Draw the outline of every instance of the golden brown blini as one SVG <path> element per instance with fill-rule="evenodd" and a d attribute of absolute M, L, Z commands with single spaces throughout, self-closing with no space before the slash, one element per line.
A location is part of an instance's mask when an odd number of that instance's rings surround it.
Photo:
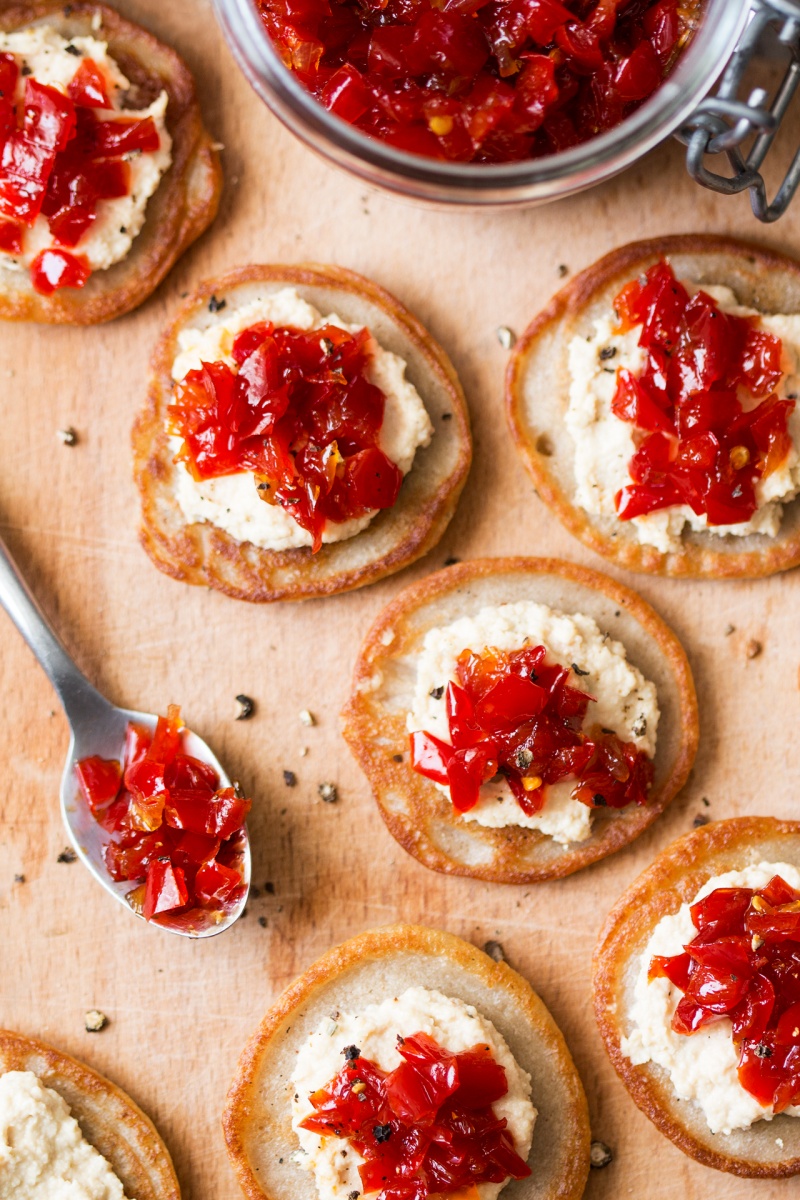
<path fill-rule="evenodd" d="M 314 1175 L 297 1167 L 290 1156 L 298 1145 L 291 1123 L 291 1077 L 298 1049 L 321 1021 L 337 1008 L 351 1012 L 415 986 L 426 987 L 475 1006 L 501 1033 L 519 1065 L 532 1076 L 532 1100 L 538 1111 L 528 1163 L 532 1172 L 529 1178 L 509 1183 L 500 1194 L 506 1200 L 575 1200 L 582 1195 L 588 1173 L 590 1136 L 587 1105 L 582 1085 L 562 1035 L 545 1006 L 527 982 L 503 962 L 497 962 L 456 936 L 414 925 L 396 925 L 366 932 L 327 953 L 294 982 L 270 1009 L 244 1051 L 228 1095 L 223 1122 L 228 1151 L 241 1186 L 249 1200 L 316 1200 Z"/>
<path fill-rule="evenodd" d="M 58 1093 L 65 1100 L 88 1142 L 107 1160 L 123 1185 L 126 1196 L 136 1200 L 180 1200 L 180 1189 L 169 1153 L 151 1121 L 121 1089 L 81 1062 L 39 1041 L 8 1031 L 0 1030 L 0 1074 L 10 1071 L 32 1071 L 42 1084 Z"/>
<path fill-rule="evenodd" d="M 469 420 L 461 386 L 445 353 L 410 312 L 376 284 L 343 268 L 316 265 L 284 266 L 257 265 L 242 268 L 204 284 L 184 303 L 161 339 L 154 357 L 146 406 L 137 419 L 133 432 L 134 472 L 142 503 L 141 543 L 158 568 L 182 582 L 211 586 L 235 598 L 256 602 L 319 597 L 358 588 L 396 572 L 428 552 L 441 537 L 454 512 L 472 460 Z M 326 544 L 315 554 L 308 548 L 275 551 L 238 541 L 226 531 L 206 522 L 187 525 L 175 496 L 175 469 L 164 422 L 173 387 L 171 372 L 181 329 L 212 324 L 208 301 L 216 312 L 223 300 L 228 309 L 289 286 L 324 315 L 335 313 L 348 323 L 367 325 L 381 347 L 402 357 L 435 429 L 429 446 L 418 449 L 411 469 L 404 478 L 396 505 L 379 513 L 363 531 L 345 540 Z"/>
<path fill-rule="evenodd" d="M 382 612 L 363 644 L 355 668 L 352 694 L 343 714 L 345 737 L 369 779 L 382 815 L 392 835 L 419 861 L 434 870 L 505 883 L 529 883 L 565 876 L 627 845 L 655 820 L 684 784 L 696 754 L 699 733 L 697 703 L 689 663 L 675 635 L 640 596 L 598 572 L 554 559 L 514 558 L 481 560 L 449 567 L 406 589 Z M 655 778 L 647 804 L 620 810 L 595 809 L 593 831 L 586 841 L 565 846 L 535 829 L 518 827 L 488 828 L 465 820 L 454 811 L 449 797 L 411 768 L 406 715 L 411 710 L 417 659 L 426 632 L 492 605 L 532 599 L 566 614 L 581 613 L 593 618 L 601 630 L 625 646 L 630 662 L 656 685 L 660 716 L 655 757 Z"/>
<path fill-rule="evenodd" d="M 214 220 L 219 203 L 223 179 L 218 158 L 202 120 L 191 73 L 177 53 L 140 27 L 131 23 L 107 5 L 83 2 L 65 4 L 58 0 L 35 0 L 29 3 L 6 3 L 0 11 L 0 31 L 8 32 L 36 23 L 51 25 L 64 37 L 93 36 L 108 41 L 109 53 L 132 84 L 128 108 L 146 108 L 164 89 L 168 95 L 166 126 L 173 140 L 172 162 L 147 204 L 145 222 L 125 259 L 106 269 L 93 272 L 83 289 L 64 288 L 47 297 L 34 290 L 27 271 L 10 270 L 0 264 L 0 319 L 88 325 L 108 321 L 137 307 L 153 292 L 182 254 Z"/>
<path fill-rule="evenodd" d="M 602 556 L 628 569 L 665 575 L 715 578 L 764 576 L 800 564 L 800 498 L 786 504 L 778 535 L 720 536 L 708 531 L 683 532 L 680 552 L 665 552 L 639 541 L 632 523 L 586 511 L 575 503 L 574 444 L 563 420 L 569 403 L 568 347 L 573 337 L 591 337 L 595 319 L 609 314 L 620 288 L 665 256 L 679 279 L 700 285 L 725 285 L 733 290 L 739 303 L 765 313 L 800 313 L 800 264 L 785 255 L 738 240 L 708 235 L 688 235 L 653 239 L 620 247 L 572 279 L 533 321 L 515 347 L 506 375 L 506 405 L 512 433 L 540 496 L 573 535 Z"/>
<path fill-rule="evenodd" d="M 745 817 L 712 823 L 681 838 L 667 848 L 618 900 L 604 924 L 594 953 L 593 984 L 596 1017 L 611 1061 L 639 1108 L 687 1155 L 710 1167 L 747 1177 L 782 1177 L 800 1173 L 800 1120 L 785 1114 L 727 1134 L 711 1134 L 703 1110 L 693 1101 L 677 1100 L 668 1073 L 656 1063 L 634 1065 L 621 1051 L 620 1040 L 631 1032 L 630 1010 L 641 954 L 661 919 L 678 911 L 682 904 L 691 902 L 707 879 L 760 862 L 784 862 L 800 867 L 800 823 L 757 817 Z"/>

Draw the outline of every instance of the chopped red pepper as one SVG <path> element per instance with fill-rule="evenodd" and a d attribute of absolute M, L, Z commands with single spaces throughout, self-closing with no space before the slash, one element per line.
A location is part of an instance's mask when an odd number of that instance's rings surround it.
<path fill-rule="evenodd" d="M 146 889 L 143 910 L 144 918 L 149 921 L 155 916 L 169 913 L 177 909 L 181 909 L 188 904 L 189 898 L 183 870 L 172 865 L 169 856 L 162 856 L 150 862 L 147 869 Z"/>
<path fill-rule="evenodd" d="M 178 706 L 170 705 L 167 716 L 159 718 L 154 732 L 131 722 L 127 728 L 123 763 L 92 756 L 75 764 L 79 785 L 93 815 L 110 837 L 104 849 L 105 864 L 113 880 L 142 883 L 129 895 L 145 917 L 171 926 L 199 928 L 236 906 L 244 893 L 243 866 L 243 826 L 252 803 L 232 788 L 221 789 L 216 769 L 184 752 L 185 731 Z"/>
<path fill-rule="evenodd" d="M 446 703 L 450 744 L 420 730 L 411 735 L 411 761 L 414 769 L 434 782 L 449 787 L 452 803 L 457 812 L 467 812 L 477 804 L 481 786 L 499 773 L 504 776 L 522 811 L 531 816 L 545 804 L 547 787 L 564 779 L 575 779 L 574 797 L 591 807 L 621 808 L 631 803 L 644 804 L 653 778 L 653 762 L 632 743 L 623 742 L 615 733 L 593 726 L 584 732 L 585 717 L 593 698 L 568 684 L 570 671 L 547 660 L 544 646 L 506 652 L 486 648 L 480 655 L 465 649 L 457 660 L 456 681 L 447 684 Z"/>
<path fill-rule="evenodd" d="M 121 766 L 117 761 L 103 759 L 98 756 L 91 756 L 75 764 L 80 785 L 94 814 L 105 808 L 115 800 L 119 792 L 121 780 Z"/>
<path fill-rule="evenodd" d="M 505 1069 L 496 1062 L 489 1046 L 481 1043 L 462 1053 L 450 1053 L 427 1034 L 420 1032 L 397 1041 L 402 1064 L 388 1073 L 361 1055 L 357 1047 L 345 1048 L 346 1062 L 335 1078 L 309 1098 L 315 1112 L 300 1123 L 304 1130 L 348 1140 L 364 1160 L 359 1169 L 364 1194 L 377 1193 L 375 1200 L 422 1200 L 485 1184 L 529 1177 L 532 1172 L 516 1151 L 506 1120 L 496 1116 L 491 1106 L 508 1093 Z"/>
<path fill-rule="evenodd" d="M 743 1088 L 776 1114 L 792 1104 L 800 1104 L 800 894 L 777 875 L 764 888 L 718 888 L 690 908 L 697 934 L 678 956 L 653 958 L 649 978 L 664 976 L 683 993 L 673 1016 L 672 1029 L 687 1036 L 706 1024 L 726 1018 L 731 1022 L 731 1035 L 739 1057 L 738 1076 Z"/>
<path fill-rule="evenodd" d="M 29 75 L 24 82 L 23 103 L 15 104 L 21 69 L 14 54 L 0 54 L 0 252 L 17 255 L 24 253 L 24 235 L 41 213 L 46 219 L 55 244 L 39 253 L 30 266 L 33 287 L 45 296 L 63 287 L 82 288 L 92 272 L 84 256 L 70 254 L 94 223 L 100 202 L 129 195 L 131 170 L 123 157 L 131 151 L 152 152 L 159 149 L 160 137 L 152 118 L 99 118 L 98 110 L 111 108 L 105 78 L 95 61 L 83 57 L 65 94 Z"/>
<path fill-rule="evenodd" d="M 96 63 L 90 58 L 83 59 L 67 89 L 68 96 L 76 106 L 107 109 L 111 107 L 108 96 L 105 78 Z"/>
<path fill-rule="evenodd" d="M 466 162 L 502 162 L 542 157 L 585 141 L 619 124 L 662 84 L 698 23 L 702 0 L 476 0 L 385 0 L 359 5 L 350 0 L 257 0 L 263 21 L 285 64 L 325 107 L 366 133 L 414 154 Z"/>
<path fill-rule="evenodd" d="M 177 386 L 169 412 L 172 432 L 185 439 L 178 456 L 197 480 L 247 471 L 255 473 L 261 499 L 281 506 L 312 536 L 314 552 L 320 548 L 327 522 L 341 523 L 395 505 L 403 474 L 378 446 L 386 396 L 368 380 L 367 370 L 371 357 L 369 331 L 351 333 L 331 324 L 309 332 L 261 323 L 238 334 L 233 347 L 234 369 L 221 361 L 191 371 Z"/>
<path fill-rule="evenodd" d="M 619 293 L 615 305 L 623 331 L 641 325 L 639 344 L 646 352 L 645 368 L 637 379 L 628 369 L 620 368 L 611 413 L 636 427 L 638 446 L 628 465 L 631 482 L 616 495 L 617 514 L 625 521 L 674 505 L 688 505 L 711 526 L 747 523 L 757 509 L 756 484 L 782 465 L 792 445 L 787 423 L 795 401 L 779 400 L 773 392 L 782 377 L 780 339 L 755 327 L 755 319 L 726 314 L 713 299 L 701 290 L 691 298 L 665 261 L 652 266 L 644 279 L 631 282 Z M 745 408 L 741 401 L 748 393 L 754 403 Z"/>

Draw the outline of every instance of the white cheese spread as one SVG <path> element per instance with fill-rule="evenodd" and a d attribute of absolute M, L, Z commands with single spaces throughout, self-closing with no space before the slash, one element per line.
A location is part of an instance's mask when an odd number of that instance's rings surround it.
<path fill-rule="evenodd" d="M 0 1200 L 124 1200 L 123 1186 L 105 1158 L 86 1141 L 65 1100 L 55 1091 L 43 1085 L 34 1073 L 29 1071 L 10 1071 L 0 1075 Z"/>
<path fill-rule="evenodd" d="M 307 1096 L 332 1081 L 343 1065 L 342 1048 L 356 1044 L 362 1055 L 388 1073 L 402 1063 L 396 1040 L 423 1031 L 446 1049 L 456 1054 L 481 1043 L 488 1044 L 496 1061 L 505 1069 L 509 1092 L 491 1106 L 497 1118 L 506 1118 L 516 1152 L 526 1161 L 530 1150 L 537 1112 L 531 1101 L 530 1076 L 519 1066 L 498 1029 L 472 1006 L 433 990 L 413 986 L 397 997 L 369 1005 L 358 1014 L 335 1012 L 318 1027 L 300 1048 L 292 1078 L 292 1124 L 301 1146 L 294 1156 L 300 1168 L 313 1172 L 320 1200 L 344 1200 L 353 1193 L 362 1191 L 357 1167 L 364 1161 L 355 1149 L 335 1137 L 324 1137 L 300 1128 L 300 1122 L 314 1112 Z M 478 1184 L 479 1200 L 494 1200 L 505 1184 Z"/>
<path fill-rule="evenodd" d="M 698 933 L 691 919 L 690 904 L 683 904 L 677 912 L 660 920 L 642 953 L 630 1013 L 631 1033 L 621 1039 L 621 1050 L 634 1064 L 657 1063 L 669 1074 L 676 1096 L 681 1100 L 694 1101 L 700 1106 L 712 1133 L 729 1134 L 732 1130 L 747 1128 L 760 1119 L 771 1120 L 773 1115 L 742 1087 L 737 1076 L 738 1057 L 733 1043 L 731 1021 L 725 1017 L 689 1035 L 678 1034 L 671 1029 L 672 1016 L 683 993 L 664 978 L 648 979 L 649 966 L 653 956 L 677 956 Z M 738 870 L 708 879 L 691 903 L 695 903 L 718 888 L 742 887 L 757 888 L 765 886 L 773 876 L 780 875 L 790 886 L 800 889 L 800 872 L 790 864 L 763 862 Z M 787 1115 L 800 1117 L 800 1105 L 785 1109 Z"/>
<path fill-rule="evenodd" d="M 21 69 L 17 87 L 17 99 L 22 100 L 27 75 L 64 93 L 86 57 L 96 63 L 106 82 L 111 109 L 95 111 L 102 120 L 152 118 L 159 133 L 159 150 L 145 153 L 135 151 L 126 156 L 130 169 L 130 186 L 128 196 L 98 201 L 95 220 L 74 248 L 68 252 L 85 257 L 93 271 L 105 269 L 125 258 L 144 223 L 147 203 L 171 163 L 172 141 L 164 123 L 168 97 L 165 91 L 145 110 L 122 109 L 122 100 L 131 85 L 108 52 L 107 43 L 90 36 L 66 40 L 51 25 L 35 25 L 25 29 L 0 34 L 0 52 L 14 54 Z M 31 227 L 24 231 L 22 256 L 0 252 L 0 265 L 12 269 L 25 270 L 42 250 L 56 245 L 44 216 L 40 215 Z M 71 45 L 79 54 L 66 50 Z"/>
<path fill-rule="evenodd" d="M 247 542 L 264 549 L 280 551 L 312 545 L 312 537 L 284 508 L 260 500 L 252 473 L 244 472 L 197 482 L 181 462 L 175 464 L 176 498 L 187 524 L 205 521 L 219 527 L 240 542 Z M 301 297 L 290 287 L 266 293 L 249 303 L 225 313 L 225 318 L 203 329 L 189 328 L 179 334 L 179 351 L 171 372 L 176 383 L 203 363 L 224 362 L 233 366 L 231 351 L 236 335 L 260 321 L 309 331 L 330 323 L 354 333 L 363 327 L 346 323 L 334 314 L 323 316 Z M 416 388 L 405 376 L 406 364 L 401 357 L 384 349 L 372 338 L 372 359 L 365 374 L 385 395 L 384 417 L 378 440 L 379 447 L 405 475 L 410 471 L 417 449 L 429 445 L 434 429 Z M 349 539 L 368 526 L 375 512 L 340 523 L 328 522 L 322 540 L 327 543 Z M 177 454 L 182 439 L 171 438 L 171 446 Z"/>
<path fill-rule="evenodd" d="M 426 634 L 418 657 L 413 707 L 406 720 L 409 731 L 424 730 L 450 744 L 444 689 L 455 676 L 458 656 L 467 648 L 477 653 L 489 646 L 502 651 L 517 650 L 528 644 L 545 646 L 549 657 L 568 669 L 577 666 L 587 675 L 569 679 L 571 684 L 597 698 L 589 707 L 586 721 L 613 730 L 623 741 L 630 741 L 649 756 L 654 757 L 659 713 L 655 685 L 644 678 L 639 670 L 628 662 L 624 646 L 603 635 L 593 619 L 581 613 L 566 615 L 534 601 L 523 601 L 484 608 L 473 617 L 460 618 L 448 626 L 431 628 Z M 571 796 L 575 781 L 564 780 L 547 788 L 544 808 L 532 817 L 524 813 L 506 785 L 489 782 L 482 787 L 478 804 L 462 817 L 488 827 L 520 826 L 537 829 L 564 844 L 583 841 L 591 835 L 592 809 Z"/>
<path fill-rule="evenodd" d="M 624 367 L 637 377 L 645 366 L 645 353 L 638 345 L 641 325 L 621 334 L 614 332 L 615 320 L 612 313 L 595 321 L 595 333 L 589 338 L 575 337 L 569 345 L 570 396 L 565 423 L 575 446 L 575 503 L 589 513 L 616 516 L 615 495 L 631 481 L 627 467 L 637 447 L 634 426 L 611 413 L 618 369 Z M 775 537 L 779 529 L 784 505 L 800 492 L 800 404 L 789 417 L 788 428 L 794 445 L 783 465 L 756 484 L 757 510 L 749 521 L 727 526 L 708 526 L 705 514 L 697 516 L 689 506 L 672 506 L 625 522 L 637 533 L 639 541 L 666 553 L 680 550 L 683 529 L 741 536 L 757 533 Z M 800 397 L 800 315 L 765 315 L 739 305 L 733 292 L 724 286 L 708 286 L 701 289 L 718 301 L 721 310 L 735 315 L 758 317 L 758 327 L 780 338 L 783 344 L 782 377 L 775 390 L 778 396 L 794 399 Z M 757 402 L 741 394 L 746 407 L 754 407 Z M 690 293 L 700 289 L 684 284 Z"/>

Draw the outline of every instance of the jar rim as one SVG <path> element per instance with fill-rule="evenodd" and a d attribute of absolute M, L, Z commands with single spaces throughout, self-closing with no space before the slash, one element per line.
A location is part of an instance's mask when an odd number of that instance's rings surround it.
<path fill-rule="evenodd" d="M 472 203 L 498 199 L 498 193 L 522 191 L 531 200 L 580 190 L 624 169 L 670 135 L 686 120 L 722 72 L 751 14 L 750 0 L 707 0 L 699 27 L 670 75 L 653 95 L 618 126 L 574 147 L 540 158 L 497 164 L 447 162 L 410 153 L 370 136 L 328 111 L 284 65 L 259 15 L 254 0 L 213 0 L 217 18 L 246 77 L 265 103 L 285 125 L 325 157 L 374 182 L 374 172 L 378 172 L 378 181 L 393 190 L 436 199 L 444 189 L 447 199 Z"/>

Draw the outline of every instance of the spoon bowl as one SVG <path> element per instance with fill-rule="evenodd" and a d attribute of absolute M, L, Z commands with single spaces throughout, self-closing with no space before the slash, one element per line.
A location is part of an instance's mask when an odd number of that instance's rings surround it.
<path fill-rule="evenodd" d="M 111 838 L 93 816 L 80 790 L 75 767 L 81 759 L 95 755 L 105 759 L 123 760 L 126 731 L 129 721 L 155 730 L 156 715 L 118 708 L 110 703 L 82 674 L 60 642 L 0 538 L 0 602 L 32 650 L 56 690 L 70 725 L 71 737 L 61 781 L 60 796 L 62 817 L 71 843 L 79 858 L 99 883 L 133 915 L 145 921 L 127 899 L 135 884 L 128 880 L 118 882 L 112 879 L 105 865 L 102 851 Z M 247 902 L 251 876 L 251 856 L 247 827 L 243 826 L 242 868 L 243 894 L 236 906 L 223 914 L 220 920 L 196 927 L 188 920 L 183 924 L 163 924 L 156 919 L 147 924 L 180 936 L 199 938 L 215 936 L 229 928 L 241 915 Z M 229 777 L 207 744 L 194 732 L 185 730 L 184 747 L 187 754 L 208 764 L 218 773 L 220 789 L 232 786 Z"/>

